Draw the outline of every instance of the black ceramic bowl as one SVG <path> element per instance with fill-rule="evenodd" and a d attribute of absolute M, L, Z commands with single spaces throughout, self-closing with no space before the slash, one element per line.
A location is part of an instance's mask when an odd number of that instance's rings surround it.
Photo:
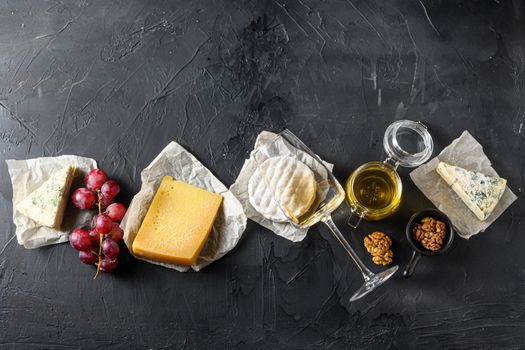
<path fill-rule="evenodd" d="M 404 276 L 409 277 L 411 276 L 419 259 L 424 255 L 427 256 L 438 255 L 444 253 L 452 244 L 454 236 L 454 231 L 453 226 L 449 218 L 442 212 L 436 209 L 424 209 L 412 215 L 406 227 L 406 236 L 407 240 L 413 249 L 414 251 L 411 259 L 404 271 Z M 446 233 L 443 246 L 439 250 L 433 251 L 428 250 L 421 246 L 419 242 L 415 241 L 412 236 L 412 231 L 415 225 L 420 222 L 424 217 L 431 217 L 437 220 L 444 222 Z"/>

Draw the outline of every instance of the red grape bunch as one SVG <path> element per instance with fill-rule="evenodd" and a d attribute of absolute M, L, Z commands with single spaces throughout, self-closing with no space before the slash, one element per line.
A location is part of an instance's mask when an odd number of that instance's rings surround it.
<path fill-rule="evenodd" d="M 120 191 L 120 187 L 117 181 L 108 179 L 107 174 L 102 170 L 98 169 L 94 169 L 89 171 L 85 179 L 86 187 L 76 189 L 72 195 L 72 201 L 75 206 L 80 209 L 87 210 L 92 209 L 96 204 L 99 213 L 93 220 L 94 226 L 88 230 L 82 229 L 76 229 L 71 232 L 69 237 L 69 241 L 72 247 L 79 251 L 79 258 L 83 263 L 97 266 L 96 278 L 99 271 L 108 272 L 112 272 L 116 269 L 118 262 L 117 258 L 119 254 L 120 250 L 118 242 L 122 240 L 123 236 L 123 231 L 118 224 L 122 219 L 126 212 L 126 208 L 122 203 L 114 202 L 114 198 Z"/>

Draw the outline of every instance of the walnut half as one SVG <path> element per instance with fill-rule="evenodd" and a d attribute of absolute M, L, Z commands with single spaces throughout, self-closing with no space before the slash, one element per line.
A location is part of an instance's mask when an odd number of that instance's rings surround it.
<path fill-rule="evenodd" d="M 387 265 L 391 263 L 393 257 L 393 253 L 391 249 L 392 241 L 390 237 L 382 232 L 376 231 L 364 237 L 364 245 L 367 250 L 372 256 L 372 260 L 375 264 L 380 265 Z"/>

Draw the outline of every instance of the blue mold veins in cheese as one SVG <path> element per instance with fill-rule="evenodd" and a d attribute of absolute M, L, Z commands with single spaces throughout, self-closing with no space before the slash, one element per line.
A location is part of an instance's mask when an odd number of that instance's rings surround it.
<path fill-rule="evenodd" d="M 493 211 L 503 194 L 506 188 L 506 179 L 495 177 L 468 170 L 442 162 L 440 162 L 436 169 L 438 173 L 476 216 L 480 220 L 484 220 L 488 218 Z"/>
<path fill-rule="evenodd" d="M 73 166 L 66 166 L 55 173 L 39 187 L 32 192 L 24 199 L 17 204 L 16 209 L 31 220 L 40 225 L 59 229 L 61 225 L 68 198 L 69 192 L 74 175 L 75 169 Z"/>

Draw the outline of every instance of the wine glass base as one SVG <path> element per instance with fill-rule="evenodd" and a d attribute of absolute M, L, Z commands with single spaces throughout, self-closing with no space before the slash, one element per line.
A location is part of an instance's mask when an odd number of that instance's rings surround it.
<path fill-rule="evenodd" d="M 351 303 L 352 302 L 359 299 L 363 297 L 388 280 L 398 269 L 398 264 L 388 269 L 379 273 L 375 274 L 370 278 L 366 279 L 364 284 L 356 291 L 350 299 Z"/>

